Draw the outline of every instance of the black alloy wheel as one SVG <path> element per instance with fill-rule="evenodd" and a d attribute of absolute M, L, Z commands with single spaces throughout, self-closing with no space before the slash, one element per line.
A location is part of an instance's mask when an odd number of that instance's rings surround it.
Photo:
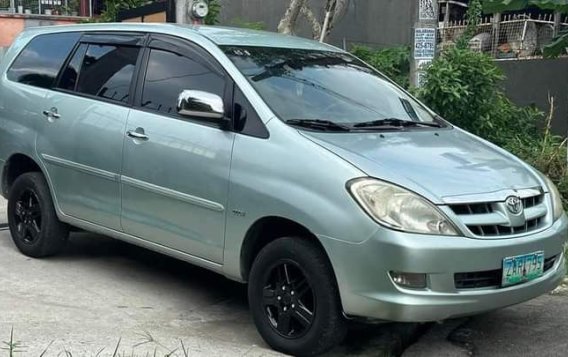
<path fill-rule="evenodd" d="M 25 189 L 20 194 L 15 204 L 14 220 L 15 222 L 17 239 L 21 240 L 24 244 L 32 244 L 36 242 L 40 236 L 42 219 L 41 214 L 41 209 L 38 197 L 31 189 Z"/>
<path fill-rule="evenodd" d="M 346 323 L 343 313 L 336 279 L 330 262 L 324 250 L 318 243 L 302 237 L 284 237 L 274 240 L 263 247 L 254 260 L 249 276 L 248 296 L 250 309 L 256 326 L 263 339 L 275 350 L 297 356 L 308 356 L 320 354 L 341 343 L 346 333 Z"/>
<path fill-rule="evenodd" d="M 277 333 L 286 338 L 298 338 L 305 335 L 313 325 L 317 306 L 316 298 L 310 285 L 303 271 L 295 262 L 285 260 L 274 264 L 273 268 L 267 271 L 265 278 L 263 300 L 264 307 L 268 320 Z"/>

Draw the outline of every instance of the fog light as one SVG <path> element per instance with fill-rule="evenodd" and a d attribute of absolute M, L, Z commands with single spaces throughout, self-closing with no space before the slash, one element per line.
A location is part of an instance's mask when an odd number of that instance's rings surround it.
<path fill-rule="evenodd" d="M 426 288 L 426 274 L 418 273 L 409 273 L 390 271 L 390 275 L 394 283 L 402 287 L 413 288 L 417 289 L 420 288 Z"/>

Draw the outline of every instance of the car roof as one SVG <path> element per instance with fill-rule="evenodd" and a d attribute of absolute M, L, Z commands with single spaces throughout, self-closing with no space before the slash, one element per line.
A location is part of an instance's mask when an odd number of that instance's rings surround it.
<path fill-rule="evenodd" d="M 167 23 L 97 23 L 95 24 L 86 24 L 66 25 L 26 28 L 26 32 L 33 32 L 37 34 L 46 33 L 76 31 L 140 31 L 161 33 L 184 37 L 185 36 L 202 36 L 219 46 L 248 46 L 304 49 L 328 51 L 341 51 L 339 48 L 326 44 L 300 37 L 271 32 L 229 27 L 198 25 L 191 25 Z"/>

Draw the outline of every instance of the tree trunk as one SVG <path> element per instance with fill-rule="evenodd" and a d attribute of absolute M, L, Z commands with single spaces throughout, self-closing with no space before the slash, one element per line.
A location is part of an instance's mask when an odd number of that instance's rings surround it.
<path fill-rule="evenodd" d="M 301 10 L 305 3 L 305 0 L 291 0 L 289 5 L 285 13 L 278 26 L 278 32 L 285 34 L 293 34 L 294 28 Z"/>
<path fill-rule="evenodd" d="M 324 18 L 320 21 L 308 4 L 308 0 L 290 0 L 288 7 L 278 26 L 278 32 L 286 34 L 293 34 L 298 18 L 300 14 L 305 17 L 312 28 L 312 35 L 314 39 L 318 39 L 325 38 L 331 31 L 334 26 L 343 16 L 350 0 L 319 0 L 321 1 L 325 1 L 324 13 Z M 327 29 L 322 29 L 322 24 L 326 17 L 328 18 Z M 329 12 L 329 16 L 325 15 Z M 321 31 L 325 31 L 324 35 Z"/>
<path fill-rule="evenodd" d="M 349 0 L 327 0 L 326 6 L 326 10 L 331 11 L 331 15 L 329 19 L 329 23 L 325 32 L 324 38 L 329 35 L 334 27 L 342 18 L 345 14 Z"/>
<path fill-rule="evenodd" d="M 301 12 L 306 18 L 310 24 L 312 28 L 312 35 L 315 40 L 319 39 L 321 35 L 322 31 L 322 25 L 321 25 L 311 9 L 306 5 L 304 5 L 301 10 Z"/>

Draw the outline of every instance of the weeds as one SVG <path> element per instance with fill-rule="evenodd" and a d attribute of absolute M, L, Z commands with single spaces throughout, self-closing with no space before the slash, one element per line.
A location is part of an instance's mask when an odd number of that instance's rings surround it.
<path fill-rule="evenodd" d="M 16 353 L 21 353 L 25 352 L 25 347 L 22 342 L 14 340 L 13 328 L 12 327 L 10 334 L 10 340 L 2 343 L 2 347 L 0 347 L 0 349 L 7 351 L 8 351 L 8 356 L 10 357 L 14 357 Z"/>
<path fill-rule="evenodd" d="M 124 352 L 122 338 L 119 338 L 113 349 L 112 357 L 173 357 L 177 356 L 184 357 L 189 357 L 190 353 L 189 347 L 186 347 L 182 339 L 179 340 L 179 346 L 174 348 L 169 347 L 159 341 L 146 331 L 139 334 L 143 338 L 131 347 L 131 352 Z M 2 342 L 0 349 L 8 352 L 8 357 L 17 357 L 17 355 L 24 355 L 27 351 L 23 343 L 14 339 L 14 332 L 12 327 L 9 341 Z M 60 352 L 53 355 L 60 357 L 74 357 L 73 353 L 69 348 L 65 348 Z M 154 345 L 153 352 L 147 352 L 141 353 L 135 352 L 138 347 Z M 45 357 L 49 349 L 55 341 L 51 341 L 44 349 L 38 357 Z M 96 353 L 90 356 L 96 357 L 100 357 L 107 348 L 102 346 Z M 160 349 L 167 352 L 159 352 Z"/>

